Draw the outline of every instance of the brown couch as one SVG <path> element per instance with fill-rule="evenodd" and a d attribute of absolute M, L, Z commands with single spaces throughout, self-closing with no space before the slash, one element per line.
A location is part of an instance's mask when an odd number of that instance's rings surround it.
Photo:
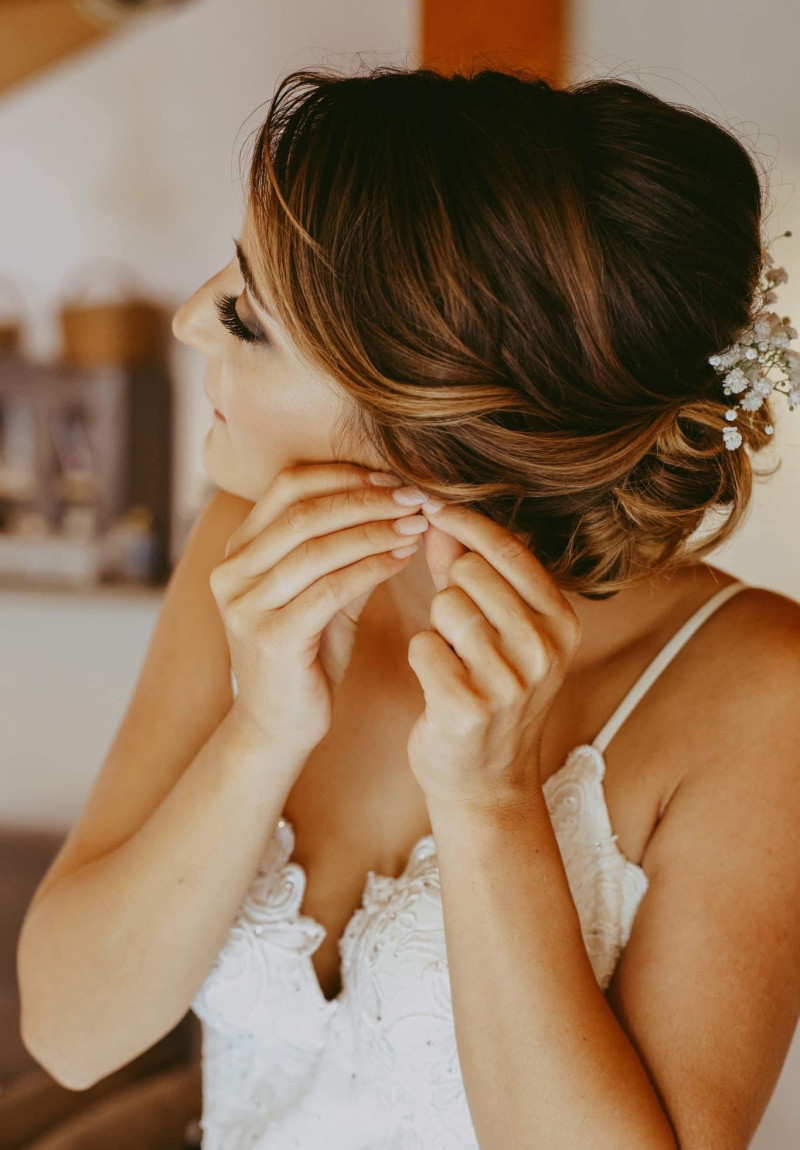
<path fill-rule="evenodd" d="M 182 1150 L 200 1145 L 199 1121 L 202 1099 L 199 1020 L 190 1010 L 173 1030 L 142 1055 L 87 1090 L 73 1091 L 62 1086 L 28 1054 L 19 1034 L 19 997 L 16 973 L 16 949 L 23 916 L 38 884 L 61 844 L 63 835 L 0 825 L 0 1099 L 0 1150 Z"/>

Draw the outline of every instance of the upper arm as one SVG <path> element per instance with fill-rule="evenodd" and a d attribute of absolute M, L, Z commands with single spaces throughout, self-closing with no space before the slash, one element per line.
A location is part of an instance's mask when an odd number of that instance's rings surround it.
<path fill-rule="evenodd" d="M 734 661 L 730 715 L 713 715 L 702 737 L 717 744 L 677 788 L 649 842 L 642 863 L 650 880 L 606 998 L 637 1050 L 671 1122 L 680 1150 L 746 1150 L 767 1106 L 791 1044 L 800 1011 L 800 757 L 795 716 L 800 683 L 800 604 L 775 594 L 758 636 L 745 637 Z"/>
<path fill-rule="evenodd" d="M 129 705 L 80 815 L 38 887 L 30 906 L 64 875 L 116 848 L 135 833 L 157 808 L 231 707 L 230 656 L 226 634 L 209 582 L 211 570 L 224 559 L 226 541 L 252 508 L 253 503 L 220 489 L 210 499 L 195 522 L 165 590 L 163 601 Z"/>

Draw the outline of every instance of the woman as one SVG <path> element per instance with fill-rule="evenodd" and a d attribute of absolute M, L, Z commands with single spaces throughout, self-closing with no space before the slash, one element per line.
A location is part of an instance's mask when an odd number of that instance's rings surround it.
<path fill-rule="evenodd" d="M 173 332 L 207 357 L 206 391 L 216 411 L 204 445 L 204 465 L 221 489 L 202 514 L 172 579 L 134 698 L 82 817 L 31 904 L 20 945 L 25 1041 L 61 1080 L 80 1089 L 152 1044 L 192 1005 L 203 1022 L 204 1150 L 569 1147 L 707 1150 L 747 1146 L 773 1090 L 798 1019 L 800 916 L 797 822 L 800 817 L 793 710 L 800 674 L 800 605 L 699 561 L 741 522 L 752 492 L 752 457 L 724 442 L 726 398 L 709 361 L 747 325 L 762 265 L 762 189 L 751 157 L 725 128 L 619 80 L 594 80 L 560 92 L 522 73 L 481 72 L 468 78 L 384 67 L 359 76 L 296 72 L 282 81 L 256 142 L 243 227 L 230 262 L 177 310 Z M 770 441 L 767 402 L 741 428 L 751 453 Z M 707 511 L 728 515 L 701 537 Z"/>

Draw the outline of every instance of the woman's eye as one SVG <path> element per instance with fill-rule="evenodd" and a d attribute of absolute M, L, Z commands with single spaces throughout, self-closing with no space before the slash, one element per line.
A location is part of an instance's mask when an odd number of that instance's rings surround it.
<path fill-rule="evenodd" d="M 241 341 L 251 343 L 266 343 L 270 341 L 263 332 L 250 329 L 241 320 L 235 308 L 237 297 L 230 295 L 223 295 L 215 298 L 214 303 L 221 323 L 237 338 Z"/>

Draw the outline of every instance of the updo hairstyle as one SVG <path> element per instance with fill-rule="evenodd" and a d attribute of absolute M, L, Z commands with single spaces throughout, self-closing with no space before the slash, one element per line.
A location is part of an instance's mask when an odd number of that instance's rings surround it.
<path fill-rule="evenodd" d="M 340 428 L 343 458 L 357 459 L 360 444 L 406 480 L 447 501 L 469 504 L 521 536 L 560 587 L 597 599 L 703 556 L 732 534 L 748 509 L 754 475 L 751 455 L 768 445 L 769 400 L 739 427 L 745 439 L 738 451 L 725 448 L 722 433 L 730 401 L 707 357 L 726 348 L 755 316 L 755 292 L 765 264 L 761 225 L 765 196 L 754 158 L 730 129 L 696 110 L 667 102 L 623 79 L 595 78 L 560 90 L 523 70 L 450 75 L 385 65 L 348 77 L 322 69 L 295 71 L 280 82 L 256 138 L 248 184 L 248 208 L 258 242 L 253 271 L 300 351 L 335 378 L 353 402 Z M 704 535 L 696 534 L 712 515 L 718 520 Z"/>

